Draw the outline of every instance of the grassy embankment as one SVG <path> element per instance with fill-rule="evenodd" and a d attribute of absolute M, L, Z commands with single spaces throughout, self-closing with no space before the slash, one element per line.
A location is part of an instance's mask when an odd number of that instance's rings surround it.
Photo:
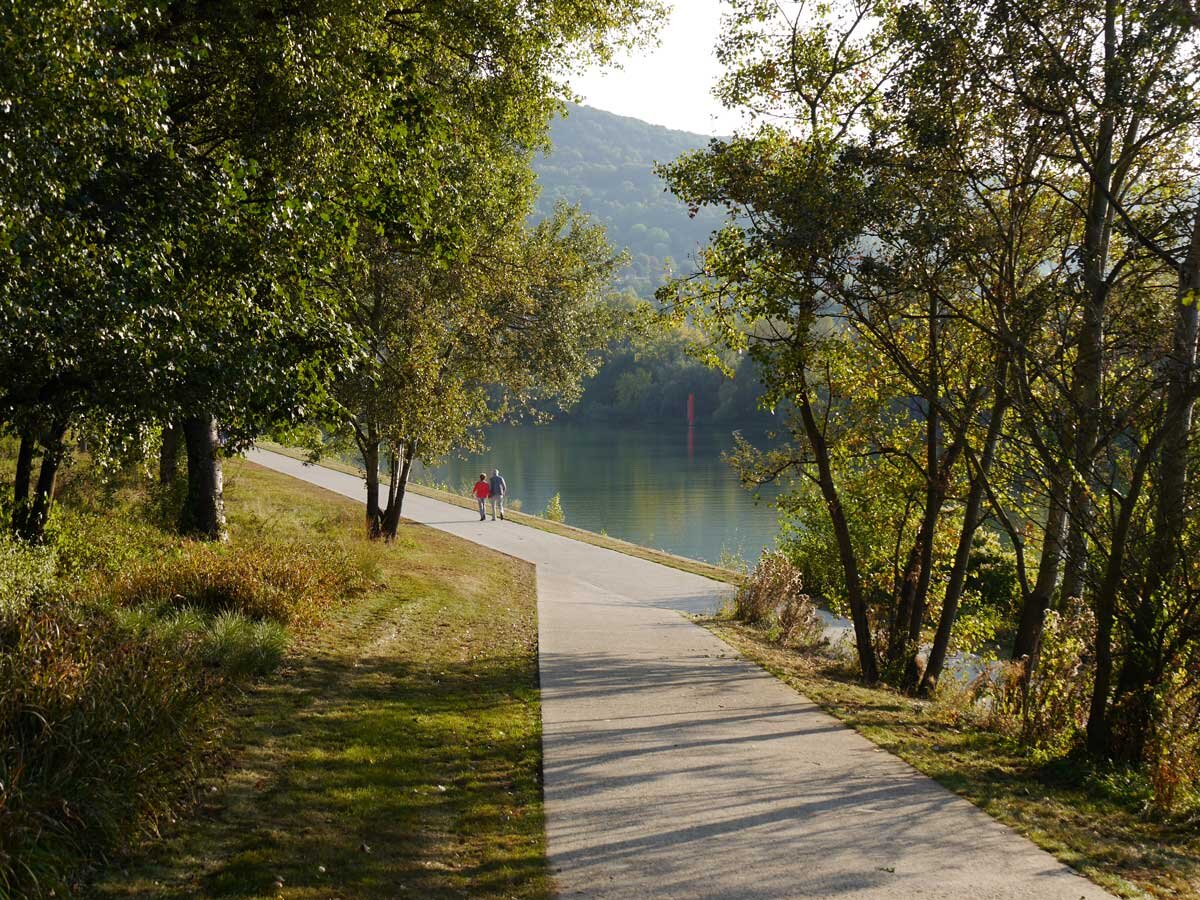
<path fill-rule="evenodd" d="M 518 511 L 508 510 L 505 515 L 513 521 L 530 527 L 622 553 L 716 580 L 732 584 L 740 583 L 742 575 L 734 570 L 632 543 Z M 408 491 L 475 511 L 476 505 L 472 499 L 426 485 L 409 482 Z M 307 462 L 308 453 L 268 441 L 258 441 L 259 448 Z M 336 458 L 324 457 L 320 462 L 321 466 L 349 474 L 361 476 L 363 469 Z"/>
<path fill-rule="evenodd" d="M 804 653 L 779 647 L 767 629 L 750 627 L 725 617 L 697 620 L 742 653 L 875 743 L 1012 827 L 1107 889 L 1125 897 L 1200 898 L 1200 821 L 1195 817 L 1157 818 L 1146 814 L 1147 792 L 1124 772 L 1095 770 L 1079 759 L 1042 761 L 1013 740 L 975 724 L 971 709 L 950 701 L 934 702 L 918 701 L 890 690 L 863 687 L 844 662 L 821 654 Z"/>
<path fill-rule="evenodd" d="M 280 675 L 247 691 L 233 710 L 233 765 L 214 781 L 196 816 L 139 864 L 109 874 L 99 893 L 107 897 L 223 896 L 228 897 L 541 897 L 549 895 L 540 790 L 540 709 L 537 696 L 536 599 L 531 567 L 419 526 L 405 526 L 396 544 L 378 553 L 378 580 L 361 598 L 334 611 L 322 626 L 294 647 Z M 246 463 L 232 463 L 229 494 L 235 533 L 265 526 L 274 531 L 307 531 L 314 523 L 355 534 L 362 528 L 358 504 Z"/>
<path fill-rule="evenodd" d="M 162 505 L 136 478 L 101 487 L 82 463 L 69 472 L 50 546 L 37 552 L 4 545 L 4 666 L 0 674 L 0 732 L 4 780 L 0 794 L 0 896 L 37 896 L 428 897 L 548 896 L 539 776 L 540 748 L 534 580 L 529 566 L 417 526 L 405 527 L 397 544 L 383 548 L 363 540 L 358 504 L 245 463 L 232 462 L 227 485 L 233 540 L 216 550 L 182 540 L 160 525 Z"/>

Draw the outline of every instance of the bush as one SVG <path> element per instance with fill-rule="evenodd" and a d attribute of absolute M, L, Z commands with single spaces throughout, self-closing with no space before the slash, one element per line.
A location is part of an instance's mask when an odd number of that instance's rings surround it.
<path fill-rule="evenodd" d="M 733 614 L 736 619 L 758 627 L 778 626 L 778 640 L 782 645 L 802 648 L 813 647 L 822 641 L 823 625 L 811 598 L 802 591 L 803 583 L 800 569 L 793 565 L 783 553 L 776 551 L 765 551 L 754 569 L 741 585 L 734 599 Z"/>
<path fill-rule="evenodd" d="M 1026 679 L 1024 663 L 1016 662 L 984 675 L 983 690 L 992 696 L 992 727 L 1049 756 L 1061 755 L 1074 748 L 1086 724 L 1094 676 L 1092 649 L 1095 645 L 1096 624 L 1092 611 L 1084 604 L 1075 602 L 1062 612 L 1048 611 L 1046 615 L 1039 657 L 1033 676 Z"/>
<path fill-rule="evenodd" d="M 560 494 L 556 493 L 550 500 L 547 505 L 544 516 L 547 520 L 560 523 L 565 522 L 565 515 L 562 507 Z"/>
<path fill-rule="evenodd" d="M 45 546 L 32 547 L 0 535 L 0 627 L 6 629 L 26 612 L 30 603 L 53 593 L 57 590 L 57 557 L 53 549 Z"/>
<path fill-rule="evenodd" d="M 803 650 L 816 648 L 824 643 L 824 626 L 816 607 L 807 594 L 794 594 L 785 598 L 778 611 L 779 631 L 778 639 L 781 645 Z"/>
<path fill-rule="evenodd" d="M 210 614 L 237 613 L 251 620 L 267 620 L 286 625 L 312 625 L 324 609 L 365 585 L 360 566 L 334 544 L 313 545 L 294 543 L 263 544 L 255 547 L 186 544 L 174 558 L 141 565 L 117 578 L 110 593 L 117 605 L 145 607 L 156 610 L 191 608 Z"/>
<path fill-rule="evenodd" d="M 1147 743 L 1146 760 L 1154 809 L 1161 814 L 1177 813 L 1200 806 L 1200 722 L 1200 687 L 1190 679 L 1186 668 L 1180 668 L 1169 675 L 1156 694 L 1152 733 Z"/>

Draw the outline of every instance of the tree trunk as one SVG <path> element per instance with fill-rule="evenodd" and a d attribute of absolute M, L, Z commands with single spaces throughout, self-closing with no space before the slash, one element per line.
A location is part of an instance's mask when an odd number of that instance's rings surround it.
<path fill-rule="evenodd" d="M 917 536 L 910 547 L 906 557 L 899 583 L 894 585 L 894 594 L 888 629 L 886 655 L 887 670 L 884 674 L 885 679 L 893 679 L 904 657 L 904 651 L 911 614 L 911 609 L 917 583 L 925 525 L 925 521 L 929 506 L 926 501 Z M 899 550 L 899 537 L 896 550 Z M 907 524 L 907 514 L 904 520 Z"/>
<path fill-rule="evenodd" d="M 1096 669 L 1087 727 L 1087 742 L 1089 750 L 1098 754 L 1108 753 L 1111 747 L 1111 737 L 1108 706 L 1113 668 L 1112 648 L 1117 596 L 1123 573 L 1125 552 L 1134 510 L 1140 497 L 1145 474 L 1156 448 L 1149 446 L 1143 449 L 1136 462 L 1127 492 L 1121 503 L 1113 533 L 1110 553 L 1103 578 L 1094 600 L 1097 623 L 1096 651 Z M 1136 762 L 1140 758 L 1142 743 L 1145 737 L 1143 733 L 1134 737 L 1137 750 L 1132 755 Z"/>
<path fill-rule="evenodd" d="M 24 526 L 24 521 L 27 516 L 33 465 L 36 445 L 36 441 L 31 432 L 27 430 L 21 434 L 14 480 L 14 502 L 10 526 L 14 535 L 20 535 Z"/>
<path fill-rule="evenodd" d="M 1171 338 L 1171 356 L 1166 367 L 1166 407 L 1163 414 L 1163 445 L 1158 454 L 1158 502 L 1154 511 L 1154 547 L 1152 573 L 1161 575 L 1173 568 L 1180 558 L 1180 537 L 1187 519 L 1188 454 L 1195 406 L 1196 342 L 1200 336 L 1200 208 L 1197 208 L 1192 228 L 1192 240 L 1181 270 L 1174 333 Z M 1156 593 L 1157 585 L 1145 594 Z"/>
<path fill-rule="evenodd" d="M 404 498 L 412 462 L 412 454 L 407 444 L 403 444 L 391 454 L 391 481 L 389 487 L 388 505 L 383 520 L 383 537 L 387 542 L 395 541 L 401 516 Z"/>
<path fill-rule="evenodd" d="M 1197 360 L 1197 343 L 1200 336 L 1200 255 L 1200 206 L 1195 215 L 1189 251 L 1180 272 L 1171 355 L 1167 362 L 1166 404 L 1162 420 L 1163 442 L 1158 454 L 1158 493 L 1154 516 L 1152 550 L 1142 593 L 1143 602 L 1151 602 L 1167 575 L 1180 561 L 1181 549 L 1180 538 L 1186 525 L 1189 451 L 1195 404 L 1195 371 Z"/>
<path fill-rule="evenodd" d="M 53 426 L 44 439 L 44 451 L 32 500 L 24 504 L 26 508 L 20 519 L 16 533 L 22 539 L 31 543 L 39 543 L 44 539 L 45 531 L 53 501 L 57 477 L 65 452 L 65 442 L 66 422 Z"/>
<path fill-rule="evenodd" d="M 1024 598 L 1011 659 L 1018 661 L 1025 660 L 1027 674 L 1031 673 L 1035 665 L 1043 629 L 1045 613 L 1049 608 L 1057 583 L 1064 546 L 1066 515 L 1066 507 L 1059 480 L 1056 476 L 1052 479 L 1046 525 L 1037 578 L 1032 591 Z"/>
<path fill-rule="evenodd" d="M 217 422 L 211 415 L 184 419 L 182 426 L 186 450 L 188 474 L 187 491 L 180 519 L 180 528 L 183 533 L 214 541 L 227 540 L 226 522 L 223 495 L 223 478 Z"/>
<path fill-rule="evenodd" d="M 871 634 L 868 614 L 855 552 L 839 493 L 833 477 L 828 448 L 812 409 L 806 383 L 802 381 L 798 404 L 807 440 L 813 452 L 818 471 L 818 483 L 830 517 L 843 570 L 854 629 L 857 653 L 863 677 L 867 684 L 878 682 L 878 668 Z"/>
<path fill-rule="evenodd" d="M 1005 367 L 1002 362 L 998 375 L 998 395 L 993 405 L 982 455 L 970 484 L 963 514 L 962 528 L 944 597 L 938 626 L 918 692 L 925 695 L 933 694 L 942 672 L 965 584 L 974 537 L 982 520 L 981 513 L 986 484 L 1002 431 L 1003 422 L 1009 403 L 1004 389 Z"/>
<path fill-rule="evenodd" d="M 1072 489 L 1068 507 L 1068 520 L 1064 567 L 1060 596 L 1060 601 L 1064 601 L 1068 598 L 1081 598 L 1083 595 L 1088 564 L 1088 542 L 1085 523 L 1090 520 L 1093 505 L 1083 486 L 1077 484 Z"/>
<path fill-rule="evenodd" d="M 895 676 L 903 665 L 902 685 L 916 687 L 920 631 L 925 611 L 924 594 L 928 588 L 932 558 L 932 547 L 944 492 L 939 491 L 941 474 L 939 460 L 940 423 L 938 409 L 938 305 L 935 293 L 930 292 L 927 325 L 927 370 L 925 388 L 926 441 L 925 490 L 925 504 L 917 537 L 910 551 L 899 593 L 893 627 L 889 636 L 888 659 L 890 673 Z"/>
<path fill-rule="evenodd" d="M 173 423 L 167 422 L 162 429 L 162 437 L 159 456 L 159 485 L 168 486 L 172 485 L 176 482 L 179 450 L 179 428 Z"/>
<path fill-rule="evenodd" d="M 36 441 L 32 433 L 25 431 L 21 434 L 14 481 L 14 504 L 21 505 L 28 501 L 31 481 L 33 460 L 35 453 Z"/>
<path fill-rule="evenodd" d="M 917 541 L 913 549 L 914 570 L 907 573 L 903 589 L 903 601 L 900 607 L 900 622 L 901 640 L 892 655 L 903 667 L 901 686 L 906 690 L 915 689 L 920 677 L 917 659 L 920 645 L 920 634 L 926 611 L 926 601 L 932 564 L 932 551 L 936 525 L 945 494 L 937 491 L 936 484 L 939 479 L 939 473 L 933 470 L 929 476 L 934 485 L 927 491 L 926 506 Z"/>
<path fill-rule="evenodd" d="M 365 435 L 356 429 L 356 436 L 364 463 L 366 487 L 366 525 L 369 538 L 373 540 L 380 538 L 382 534 L 382 514 L 380 506 L 379 453 L 380 441 L 373 426 L 368 425 Z"/>
<path fill-rule="evenodd" d="M 1094 479 L 1093 464 L 1099 436 L 1104 362 L 1103 351 L 1105 318 L 1110 285 L 1106 274 L 1112 223 L 1110 197 L 1114 174 L 1113 153 L 1114 149 L 1116 93 L 1121 75 L 1118 71 L 1116 22 L 1118 13 L 1116 0 L 1106 0 L 1104 32 L 1104 96 L 1091 173 L 1082 247 L 1082 277 L 1085 293 L 1072 382 L 1072 404 L 1075 414 L 1075 424 L 1072 457 L 1073 467 L 1068 506 L 1069 526 L 1062 596 L 1082 596 L 1087 566 L 1087 532 L 1093 516 L 1092 488 Z"/>

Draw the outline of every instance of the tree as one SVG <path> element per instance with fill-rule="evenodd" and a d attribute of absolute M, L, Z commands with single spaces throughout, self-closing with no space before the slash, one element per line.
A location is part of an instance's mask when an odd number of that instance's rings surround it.
<path fill-rule="evenodd" d="M 584 221 L 576 211 L 561 207 L 553 217 L 532 227 L 521 226 L 524 215 L 503 215 L 490 230 L 481 226 L 470 252 L 444 267 L 432 265 L 427 258 L 396 249 L 380 236 L 368 252 L 370 266 L 363 276 L 346 285 L 346 305 L 354 330 L 366 347 L 373 362 L 339 384 L 336 391 L 366 470 L 368 531 L 374 538 L 395 539 L 411 465 L 418 460 L 430 462 L 455 449 L 479 442 L 483 427 L 550 399 L 567 404 L 578 396 L 581 379 L 595 370 L 598 352 L 610 340 L 610 309 L 603 297 L 619 260 L 609 248 L 602 228 Z M 388 476 L 386 498 L 381 501 L 380 462 L 386 455 Z"/>
<path fill-rule="evenodd" d="M 732 68 L 723 97 L 759 118 L 754 130 L 666 167 L 672 189 L 693 205 L 725 207 L 744 217 L 713 237 L 701 276 L 677 281 L 664 296 L 726 346 L 750 350 L 771 401 L 792 399 L 797 409 L 793 446 L 761 455 L 745 447 L 738 460 L 751 481 L 797 472 L 815 487 L 784 495 L 783 512 L 792 515 L 818 493 L 837 549 L 864 675 L 873 677 L 873 653 L 883 650 L 882 675 L 908 689 L 934 690 L 952 640 L 978 534 L 1007 542 L 1021 595 L 1011 652 L 1036 679 L 1043 618 L 1051 607 L 1080 599 L 1092 606 L 1098 626 L 1088 744 L 1098 753 L 1142 762 L 1169 704 L 1197 702 L 1192 669 L 1200 644 L 1200 597 L 1194 589 L 1194 441 L 1197 245 L 1195 154 L 1198 122 L 1195 11 L 1187 4 L 981 0 L 977 3 L 834 4 L 805 19 L 790 5 L 738 2 L 721 53 Z M 896 536 L 887 587 L 877 546 L 862 537 L 869 528 Z M 923 674 L 916 653 L 932 628 L 932 646 Z"/>

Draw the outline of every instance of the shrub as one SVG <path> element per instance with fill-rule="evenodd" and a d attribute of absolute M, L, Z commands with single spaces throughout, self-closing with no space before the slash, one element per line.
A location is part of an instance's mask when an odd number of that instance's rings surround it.
<path fill-rule="evenodd" d="M 1062 612 L 1047 611 L 1039 657 L 1033 676 L 1026 678 L 1024 664 L 1018 661 L 984 674 L 983 690 L 992 695 L 992 726 L 1046 755 L 1061 755 L 1075 746 L 1086 724 L 1094 675 L 1091 648 L 1095 646 L 1095 616 L 1085 604 L 1075 602 Z"/>
<path fill-rule="evenodd" d="M 785 598 L 779 608 L 778 614 L 779 630 L 779 642 L 784 646 L 802 650 L 815 648 L 824 643 L 824 624 L 815 605 L 807 594 L 795 593 Z"/>
<path fill-rule="evenodd" d="M 212 615 L 233 611 L 253 620 L 268 620 L 287 625 L 313 625 L 322 610 L 363 586 L 365 580 L 360 566 L 335 544 L 316 546 L 295 542 L 229 547 L 187 543 L 176 557 L 135 567 L 115 580 L 111 593 L 115 603 L 125 606 L 141 606 L 159 610 L 191 607 Z"/>
<path fill-rule="evenodd" d="M 44 546 L 33 547 L 13 540 L 5 536 L 0 536 L 0 624 L 5 630 L 26 611 L 30 603 L 57 591 L 57 557 L 52 548 Z"/>
<path fill-rule="evenodd" d="M 560 493 L 556 493 L 550 500 L 547 505 L 544 515 L 545 518 L 551 521 L 561 523 L 565 522 L 565 515 L 561 503 Z"/>
<path fill-rule="evenodd" d="M 1187 669 L 1182 667 L 1171 673 L 1156 693 L 1152 732 L 1147 743 L 1146 762 L 1151 787 L 1152 805 L 1157 812 L 1165 814 L 1177 813 L 1200 804 L 1200 723 L 1200 687 L 1189 679 Z"/>
<path fill-rule="evenodd" d="M 810 649 L 824 643 L 824 626 L 816 607 L 809 596 L 803 592 L 801 571 L 781 552 L 765 551 L 756 566 L 743 582 L 734 598 L 732 611 L 735 618 L 758 627 L 774 627 L 776 640 L 783 646 L 799 649 Z"/>

